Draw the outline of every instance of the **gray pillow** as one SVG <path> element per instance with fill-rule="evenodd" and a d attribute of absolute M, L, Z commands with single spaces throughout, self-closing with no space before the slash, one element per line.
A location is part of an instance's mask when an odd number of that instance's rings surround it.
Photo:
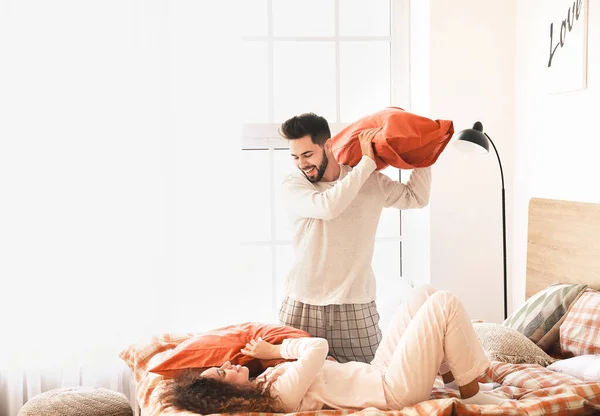
<path fill-rule="evenodd" d="M 478 338 L 486 354 L 490 360 L 516 364 L 537 364 L 545 367 L 556 361 L 523 334 L 515 330 L 499 324 L 491 323 L 472 323 Z"/>
<path fill-rule="evenodd" d="M 582 284 L 567 284 L 557 283 L 551 285 L 540 291 L 531 297 L 519 308 L 512 313 L 503 323 L 504 326 L 514 329 L 522 333 L 532 341 L 542 348 L 544 348 L 558 340 L 558 323 L 578 296 L 588 285 Z M 543 343 L 539 342 L 546 336 Z M 552 336 L 552 340 L 547 338 Z"/>

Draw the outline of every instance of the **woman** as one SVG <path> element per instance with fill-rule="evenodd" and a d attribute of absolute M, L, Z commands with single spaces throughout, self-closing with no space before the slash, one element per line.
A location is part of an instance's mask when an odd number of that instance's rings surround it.
<path fill-rule="evenodd" d="M 222 366 L 208 369 L 200 374 L 189 374 L 172 381 L 160 395 L 164 407 L 170 406 L 203 414 L 245 412 L 293 412 L 331 408 L 361 408 L 373 407 L 383 410 L 397 410 L 429 399 L 436 376 L 441 373 L 446 386 L 458 386 L 462 402 L 469 404 L 500 404 L 507 401 L 482 391 L 477 379 L 490 365 L 478 341 L 467 313 L 459 300 L 447 291 L 436 291 L 430 286 L 423 286 L 399 307 L 370 364 L 356 362 L 340 363 L 327 360 L 328 347 L 327 340 L 320 338 L 285 339 L 281 345 L 273 345 L 259 339 L 251 341 L 241 352 L 245 355 L 261 359 L 297 359 L 269 369 L 254 380 L 249 379 L 247 368 L 226 363 Z"/>

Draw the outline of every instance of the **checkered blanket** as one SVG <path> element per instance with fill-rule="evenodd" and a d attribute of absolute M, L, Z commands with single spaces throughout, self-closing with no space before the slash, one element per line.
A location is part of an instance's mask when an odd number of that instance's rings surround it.
<path fill-rule="evenodd" d="M 407 415 L 420 415 L 449 416 L 454 414 L 467 415 L 573 415 L 600 414 L 600 383 L 591 383 L 560 373 L 554 372 L 538 365 L 511 364 L 492 361 L 492 365 L 486 374 L 481 377 L 480 382 L 494 382 L 502 384 L 493 394 L 516 400 L 499 406 L 489 405 L 483 406 L 462 404 L 458 398 L 458 392 L 444 389 L 441 379 L 437 378 L 430 400 L 396 411 L 383 412 L 373 408 L 361 410 L 327 410 L 295 413 L 294 416 L 340 416 L 352 414 L 356 416 L 382 414 L 393 416 Z M 162 355 L 194 334 L 159 336 L 142 348 L 130 347 L 122 352 L 121 356 L 133 370 L 138 385 L 137 396 L 140 405 L 148 416 L 171 415 L 197 416 L 198 414 L 167 409 L 162 413 L 157 398 L 164 381 L 162 376 L 147 372 L 154 362 L 161 361 Z"/>

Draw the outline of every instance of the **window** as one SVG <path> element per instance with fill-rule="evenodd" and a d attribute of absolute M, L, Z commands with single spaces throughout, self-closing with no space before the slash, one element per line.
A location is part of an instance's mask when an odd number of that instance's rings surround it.
<path fill-rule="evenodd" d="M 247 0 L 243 3 L 245 8 L 244 45 L 244 125 L 242 137 L 243 161 L 241 184 L 243 190 L 244 222 L 242 249 L 246 277 L 255 280 L 264 297 L 264 288 L 271 288 L 271 301 L 256 319 L 274 320 L 283 296 L 283 287 L 287 273 L 293 263 L 292 232 L 279 197 L 279 186 L 284 175 L 293 168 L 286 141 L 278 137 L 278 127 L 287 118 L 305 112 L 314 112 L 328 119 L 333 135 L 356 119 L 390 105 L 407 108 L 409 97 L 408 85 L 407 32 L 407 7 L 404 0 Z M 397 281 L 401 275 L 401 224 L 399 210 L 385 209 L 377 233 L 373 267 L 376 275 L 380 302 L 388 282 Z M 389 167 L 383 173 L 400 180 L 399 170 Z"/>

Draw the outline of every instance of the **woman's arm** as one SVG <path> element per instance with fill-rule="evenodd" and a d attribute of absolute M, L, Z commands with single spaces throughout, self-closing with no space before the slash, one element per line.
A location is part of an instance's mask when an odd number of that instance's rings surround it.
<path fill-rule="evenodd" d="M 261 341 L 260 356 L 252 355 L 253 350 L 259 350 L 248 343 L 243 353 L 258 358 L 273 358 L 296 359 L 292 364 L 286 367 L 284 372 L 277 378 L 271 386 L 273 396 L 279 397 L 284 411 L 289 412 L 295 411 L 318 373 L 321 369 L 328 353 L 328 343 L 326 339 L 316 338 L 307 338 L 285 339 L 281 345 L 274 345 Z"/>

